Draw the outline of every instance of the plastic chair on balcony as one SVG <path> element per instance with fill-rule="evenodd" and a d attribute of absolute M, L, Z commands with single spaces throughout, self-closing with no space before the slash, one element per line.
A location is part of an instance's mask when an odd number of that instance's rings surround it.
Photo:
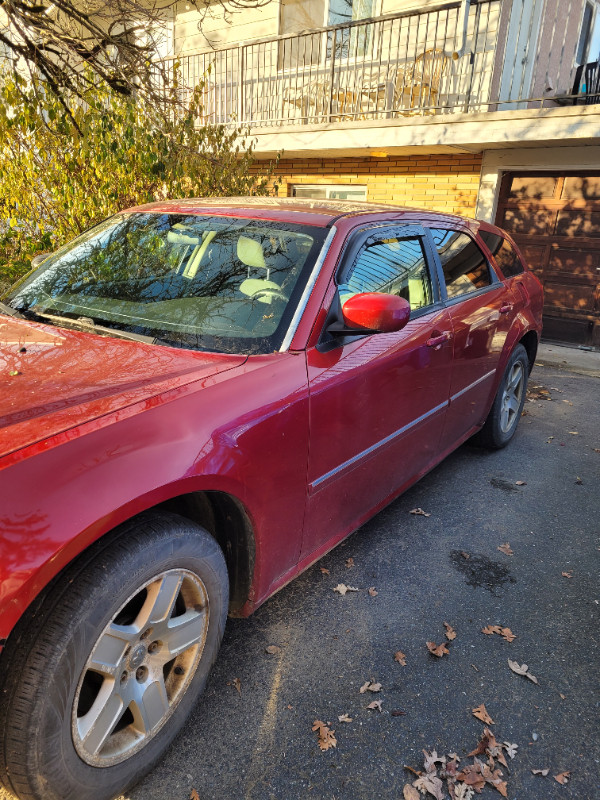
<path fill-rule="evenodd" d="M 442 79 L 449 70 L 451 59 L 440 49 L 430 49 L 417 56 L 414 62 L 398 69 L 395 82 L 393 102 L 393 110 L 403 115 L 417 114 L 422 111 L 426 113 L 436 113 Z"/>
<path fill-rule="evenodd" d="M 576 70 L 572 94 L 576 96 L 573 101 L 573 105 L 580 104 L 596 104 L 600 103 L 600 61 L 580 65 Z"/>

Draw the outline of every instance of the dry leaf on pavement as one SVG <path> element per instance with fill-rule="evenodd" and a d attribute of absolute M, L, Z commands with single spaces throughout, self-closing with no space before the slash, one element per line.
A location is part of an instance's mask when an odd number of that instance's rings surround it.
<path fill-rule="evenodd" d="M 444 655 L 449 654 L 446 643 L 442 643 L 438 645 L 434 642 L 427 641 L 426 645 L 428 649 L 431 654 L 437 657 L 443 657 Z"/>
<path fill-rule="evenodd" d="M 493 719 L 490 717 L 484 704 L 481 705 L 473 709 L 472 710 L 473 715 L 482 721 L 487 724 L 495 724 Z"/>
<path fill-rule="evenodd" d="M 380 700 L 375 700 L 377 701 L 372 701 L 367 707 L 368 710 L 377 710 L 382 713 L 382 701 Z"/>
<path fill-rule="evenodd" d="M 474 790 L 469 786 L 465 783 L 455 784 L 453 791 L 454 793 L 453 800 L 472 800 L 474 794 Z"/>
<path fill-rule="evenodd" d="M 326 568 L 322 567 L 321 566 L 320 570 L 323 575 L 328 575 L 330 574 L 330 570 Z"/>
<path fill-rule="evenodd" d="M 348 592 L 359 592 L 359 588 L 350 586 L 340 583 L 332 590 L 338 593 L 343 596 Z"/>
<path fill-rule="evenodd" d="M 481 630 L 481 632 L 487 635 L 497 634 L 501 635 L 502 631 L 501 626 L 493 625 L 488 625 Z"/>
<path fill-rule="evenodd" d="M 457 634 L 456 633 L 452 626 L 446 622 L 444 622 L 444 625 L 446 629 L 446 634 L 445 632 L 446 638 L 450 641 L 451 641 L 455 639 Z"/>
<path fill-rule="evenodd" d="M 359 689 L 359 693 L 364 694 L 366 691 L 375 692 L 373 693 L 380 692 L 382 688 L 382 684 L 380 683 L 370 681 L 366 681 Z"/>
<path fill-rule="evenodd" d="M 555 780 L 559 783 L 565 786 L 568 782 L 570 774 L 570 771 L 566 771 L 557 775 L 553 776 Z"/>
<path fill-rule="evenodd" d="M 515 482 L 515 485 L 520 486 L 522 486 L 527 485 L 526 481 L 519 480 Z"/>
<path fill-rule="evenodd" d="M 265 652 L 272 655 L 276 654 L 280 652 L 281 652 L 281 648 L 278 646 L 272 645 L 265 647 Z"/>
<path fill-rule="evenodd" d="M 568 433 L 571 435 L 579 435 L 578 431 L 569 431 Z"/>
<path fill-rule="evenodd" d="M 444 800 L 443 785 L 441 780 L 434 775 L 428 774 L 429 775 L 420 776 L 417 780 L 413 782 L 413 786 L 422 792 L 426 792 L 438 800 Z"/>
<path fill-rule="evenodd" d="M 368 590 L 368 594 L 372 597 L 374 597 L 378 595 L 378 593 L 375 587 L 370 587 Z"/>
<path fill-rule="evenodd" d="M 508 664 L 510 669 L 517 674 L 524 676 L 536 684 L 538 684 L 537 678 L 528 671 L 528 664 L 519 665 L 518 662 L 508 659 Z"/>
<path fill-rule="evenodd" d="M 505 554 L 510 556 L 514 554 L 514 553 L 510 546 L 509 542 L 507 542 L 497 547 L 497 550 L 502 552 Z"/>
<path fill-rule="evenodd" d="M 345 562 L 345 566 L 348 568 L 351 568 L 355 566 L 353 557 L 349 557 Z"/>
<path fill-rule="evenodd" d="M 572 570 L 568 570 L 570 571 L 564 571 L 561 573 L 563 577 L 568 578 L 573 578 Z"/>
<path fill-rule="evenodd" d="M 431 516 L 431 514 L 426 512 L 422 509 L 422 508 L 418 507 L 417 508 L 410 510 L 409 513 L 415 515 L 419 515 L 427 517 Z"/>
<path fill-rule="evenodd" d="M 241 683 L 240 679 L 236 677 L 232 681 L 228 682 L 227 683 L 228 686 L 233 686 L 238 692 L 241 696 Z"/>
<path fill-rule="evenodd" d="M 339 722 L 347 723 L 350 723 L 354 720 L 346 713 L 343 714 L 337 717 Z"/>
<path fill-rule="evenodd" d="M 318 744 L 321 750 L 324 751 L 337 746 L 337 741 L 334 735 L 335 731 L 331 729 L 320 720 L 315 720 L 313 723 L 312 731 L 316 731 L 318 736 Z"/>
<path fill-rule="evenodd" d="M 533 769 L 531 770 L 532 774 L 536 775 L 547 776 L 549 773 L 549 768 L 544 768 L 546 769 Z"/>
<path fill-rule="evenodd" d="M 481 772 L 481 768 L 479 764 L 465 766 L 456 776 L 456 779 L 470 786 L 479 793 L 485 785 L 485 779 Z"/>
<path fill-rule="evenodd" d="M 403 666 L 406 666 L 406 655 L 401 651 L 397 651 L 394 655 L 394 660 Z"/>
<path fill-rule="evenodd" d="M 503 742 L 503 745 L 505 749 L 507 754 L 511 759 L 511 760 L 515 758 L 518 747 L 517 743 Z"/>
<path fill-rule="evenodd" d="M 420 796 L 418 791 L 413 787 L 409 784 L 406 784 L 403 789 L 403 796 L 404 800 L 420 800 Z"/>
<path fill-rule="evenodd" d="M 192 789 L 190 793 L 190 800 L 200 800 L 199 794 L 198 793 L 196 789 Z"/>
<path fill-rule="evenodd" d="M 446 764 L 446 756 L 438 756 L 437 751 L 433 750 L 430 754 L 427 750 L 423 750 L 424 757 L 424 768 L 427 773 L 436 772 L 436 764 L 440 763 L 442 766 Z"/>

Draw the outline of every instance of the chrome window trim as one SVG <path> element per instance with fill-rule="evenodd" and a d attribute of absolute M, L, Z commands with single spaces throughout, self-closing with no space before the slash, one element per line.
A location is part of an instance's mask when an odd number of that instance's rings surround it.
<path fill-rule="evenodd" d="M 334 238 L 337 233 L 337 228 L 333 224 L 319 254 L 306 285 L 282 343 L 278 351 L 282 353 L 288 351 L 301 319 L 317 279 Z"/>
<path fill-rule="evenodd" d="M 462 389 L 450 397 L 450 403 L 451 403 L 469 391 L 490 378 L 496 374 L 496 370 L 494 369 L 485 374 L 478 379 Z"/>

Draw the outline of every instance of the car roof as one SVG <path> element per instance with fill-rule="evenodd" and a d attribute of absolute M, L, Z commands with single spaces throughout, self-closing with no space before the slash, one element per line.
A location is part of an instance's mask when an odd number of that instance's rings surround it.
<path fill-rule="evenodd" d="M 266 197 L 251 197 L 198 198 L 160 201 L 127 209 L 127 212 L 191 214 L 250 218 L 327 227 L 341 217 L 387 214 L 393 213 L 395 218 L 407 215 L 414 221 L 415 214 L 431 220 L 474 223 L 476 221 L 454 215 L 416 208 L 390 204 L 337 200 Z"/>

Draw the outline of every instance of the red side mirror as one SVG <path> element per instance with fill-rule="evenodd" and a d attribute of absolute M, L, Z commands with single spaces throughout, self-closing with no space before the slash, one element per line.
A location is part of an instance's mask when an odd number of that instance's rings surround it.
<path fill-rule="evenodd" d="M 383 333 L 398 331 L 404 327 L 409 320 L 411 311 L 409 302 L 404 298 L 394 295 L 373 292 L 356 294 L 345 302 L 342 308 L 344 323 L 348 328 L 366 329 Z"/>

